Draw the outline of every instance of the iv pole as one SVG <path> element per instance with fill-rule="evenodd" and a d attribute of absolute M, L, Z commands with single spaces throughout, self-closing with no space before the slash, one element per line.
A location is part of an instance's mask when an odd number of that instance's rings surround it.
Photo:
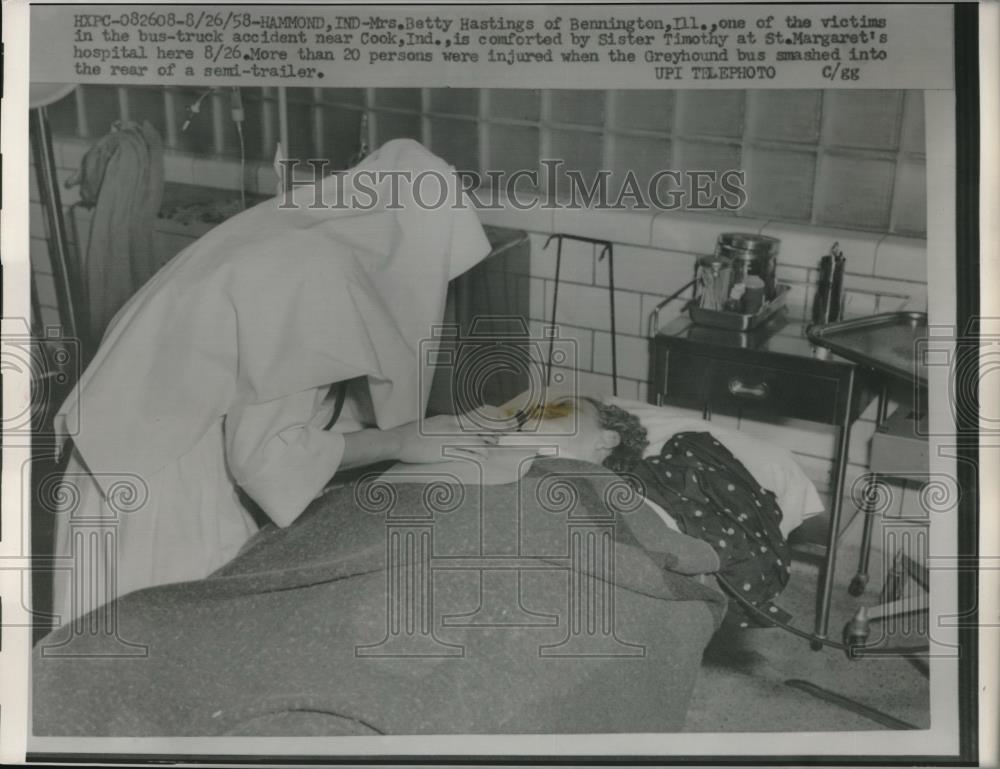
<path fill-rule="evenodd" d="M 29 113 L 29 130 L 36 175 L 48 236 L 48 242 L 56 293 L 64 335 L 79 342 L 84 361 L 88 360 L 92 349 L 80 313 L 82 302 L 79 289 L 82 285 L 76 264 L 71 258 L 58 182 L 50 128 L 45 105 L 66 95 L 62 93 L 56 98 L 37 105 L 32 103 Z"/>

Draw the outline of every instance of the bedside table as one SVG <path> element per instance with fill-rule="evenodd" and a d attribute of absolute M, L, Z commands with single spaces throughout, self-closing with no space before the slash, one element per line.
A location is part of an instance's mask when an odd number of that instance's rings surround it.
<path fill-rule="evenodd" d="M 659 330 L 650 341 L 650 370 L 649 399 L 652 404 L 701 408 L 704 419 L 710 419 L 713 411 L 749 417 L 757 416 L 795 418 L 837 426 L 838 430 L 832 477 L 832 499 L 817 598 L 815 635 L 827 638 L 835 566 L 843 509 L 843 497 L 851 426 L 878 393 L 879 381 L 869 370 L 812 345 L 805 336 L 802 322 L 789 320 L 785 309 L 763 326 L 745 333 L 696 325 L 683 315 Z M 814 650 L 822 646 L 814 642 Z"/>

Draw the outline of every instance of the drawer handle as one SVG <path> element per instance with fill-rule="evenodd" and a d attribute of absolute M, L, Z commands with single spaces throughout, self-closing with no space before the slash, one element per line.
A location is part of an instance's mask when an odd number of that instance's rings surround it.
<path fill-rule="evenodd" d="M 738 378 L 729 379 L 728 388 L 729 392 L 735 396 L 760 400 L 765 399 L 769 393 L 769 388 L 767 384 L 763 382 L 757 385 L 746 385 Z"/>

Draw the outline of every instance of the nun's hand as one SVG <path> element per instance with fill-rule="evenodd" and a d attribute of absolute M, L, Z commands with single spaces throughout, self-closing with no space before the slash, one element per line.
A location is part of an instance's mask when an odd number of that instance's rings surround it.
<path fill-rule="evenodd" d="M 394 429 L 399 440 L 399 460 L 406 463 L 430 463 L 450 461 L 456 459 L 468 459 L 474 461 L 483 461 L 487 459 L 489 449 L 497 444 L 501 435 L 508 426 L 505 422 L 487 423 L 471 414 L 466 416 L 442 415 L 419 420 Z"/>

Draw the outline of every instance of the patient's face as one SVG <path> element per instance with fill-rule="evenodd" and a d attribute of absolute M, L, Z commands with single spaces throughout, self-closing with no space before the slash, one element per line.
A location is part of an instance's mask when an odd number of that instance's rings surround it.
<path fill-rule="evenodd" d="M 546 443 L 558 445 L 560 457 L 576 459 L 601 465 L 620 441 L 619 433 L 601 428 L 599 415 L 595 406 L 584 400 L 578 400 L 575 414 L 571 414 L 558 418 L 545 420 L 544 429 Z"/>

